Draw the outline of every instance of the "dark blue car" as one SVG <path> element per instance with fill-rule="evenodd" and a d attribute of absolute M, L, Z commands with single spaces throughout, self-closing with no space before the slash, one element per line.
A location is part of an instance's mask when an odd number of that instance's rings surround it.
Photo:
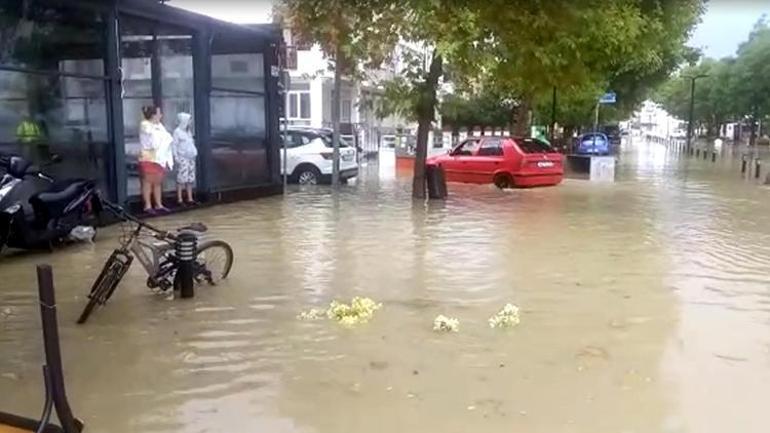
<path fill-rule="evenodd" d="M 578 144 L 576 153 L 580 154 L 595 155 L 609 155 L 611 152 L 611 146 L 610 141 L 606 134 L 602 133 L 587 133 L 580 136 L 578 140 Z"/>

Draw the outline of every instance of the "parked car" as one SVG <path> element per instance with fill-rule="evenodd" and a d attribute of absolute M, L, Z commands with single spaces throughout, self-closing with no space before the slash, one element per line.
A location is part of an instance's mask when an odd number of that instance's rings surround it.
<path fill-rule="evenodd" d="M 580 136 L 578 140 L 578 144 L 576 152 L 577 154 L 590 155 L 609 155 L 611 152 L 611 148 L 610 141 L 606 134 L 602 133 L 587 133 Z"/>
<path fill-rule="evenodd" d="M 332 130 L 323 128 L 312 128 L 290 127 L 286 132 L 280 131 L 286 143 L 286 163 L 290 181 L 301 184 L 307 184 L 330 183 L 332 175 L 333 161 Z M 340 138 L 340 180 L 346 180 L 357 176 L 359 171 L 356 149 L 348 144 L 345 140 Z M 283 160 L 285 156 L 282 149 L 281 154 L 281 173 L 283 174 L 284 165 Z"/>
<path fill-rule="evenodd" d="M 484 184 L 492 183 L 500 188 L 517 187 L 549 186 L 559 184 L 563 178 L 563 156 L 545 142 L 534 138 L 494 137 L 473 137 L 462 142 L 447 154 L 438 155 L 428 158 L 428 164 L 440 166 L 444 169 L 447 181 Z"/>
<path fill-rule="evenodd" d="M 615 125 L 607 125 L 602 128 L 602 132 L 607 136 L 609 140 L 611 145 L 616 145 L 616 146 L 621 144 L 621 132 L 619 126 Z"/>

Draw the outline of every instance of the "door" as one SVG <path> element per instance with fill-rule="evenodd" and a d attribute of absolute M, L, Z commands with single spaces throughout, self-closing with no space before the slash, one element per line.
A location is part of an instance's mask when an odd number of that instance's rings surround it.
<path fill-rule="evenodd" d="M 471 182 L 478 183 L 491 183 L 493 180 L 494 173 L 501 169 L 504 161 L 502 145 L 502 139 L 494 137 L 482 139 L 474 155 L 470 157 L 467 164 L 468 174 Z"/>
<path fill-rule="evenodd" d="M 476 150 L 479 144 L 479 139 L 475 138 L 466 140 L 456 147 L 442 163 L 444 168 L 447 181 L 454 182 L 473 182 L 473 176 L 470 170 L 470 164 L 476 153 Z"/>

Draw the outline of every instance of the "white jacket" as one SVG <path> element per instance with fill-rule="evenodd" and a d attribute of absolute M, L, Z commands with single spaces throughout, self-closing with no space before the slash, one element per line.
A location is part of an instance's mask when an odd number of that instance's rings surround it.
<path fill-rule="evenodd" d="M 156 163 L 169 170 L 173 169 L 173 158 L 171 146 L 173 139 L 162 124 L 148 121 L 142 121 L 140 127 L 140 142 L 142 146 L 142 153 L 140 159 L 143 161 L 148 161 Z"/>
<path fill-rule="evenodd" d="M 178 114 L 178 125 L 173 134 L 173 151 L 174 157 L 177 162 L 180 158 L 189 159 L 195 159 L 197 156 L 197 149 L 192 135 L 189 131 L 189 127 L 191 119 L 191 114 L 182 112 Z"/>

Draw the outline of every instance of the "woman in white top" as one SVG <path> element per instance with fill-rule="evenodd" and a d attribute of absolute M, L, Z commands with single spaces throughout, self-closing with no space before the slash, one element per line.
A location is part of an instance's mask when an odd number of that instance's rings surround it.
<path fill-rule="evenodd" d="M 147 106 L 142 108 L 143 120 L 140 125 L 140 141 L 142 149 L 139 161 L 139 168 L 141 179 L 141 187 L 144 206 L 144 212 L 152 214 L 159 212 L 168 212 L 167 208 L 162 205 L 162 188 L 163 178 L 166 171 L 173 169 L 173 159 L 171 152 L 172 137 L 161 122 L 162 114 L 160 107 L 154 106 Z"/>
<path fill-rule="evenodd" d="M 193 198 L 193 188 L 196 181 L 196 165 L 197 151 L 191 129 L 191 114 L 182 112 L 178 114 L 178 127 L 174 130 L 173 137 L 174 141 L 172 146 L 173 150 L 174 161 L 177 168 L 177 197 L 179 205 L 184 205 L 183 194 L 183 190 L 186 190 L 187 200 L 187 204 L 196 204 Z"/>

